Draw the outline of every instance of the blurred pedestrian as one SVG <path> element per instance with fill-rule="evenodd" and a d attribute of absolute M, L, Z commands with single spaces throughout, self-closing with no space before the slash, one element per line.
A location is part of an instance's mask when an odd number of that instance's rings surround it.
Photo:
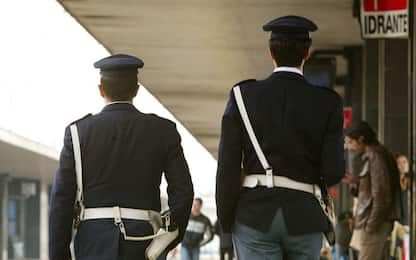
<path fill-rule="evenodd" d="M 200 248 L 210 242 L 213 238 L 213 228 L 211 223 L 208 217 L 202 214 L 201 208 L 202 210 L 203 200 L 200 198 L 195 198 L 193 204 L 191 213 L 184 237 L 181 246 L 181 260 L 198 260 L 200 255 Z"/>
<path fill-rule="evenodd" d="M 349 129 L 346 135 L 346 141 L 347 149 L 362 153 L 362 159 L 365 162 L 362 170 L 359 175 L 358 186 L 358 198 L 355 217 L 355 228 L 354 235 L 360 234 L 360 245 L 359 260 L 380 260 L 387 255 L 387 239 L 393 228 L 393 222 L 401 218 L 400 191 L 399 176 L 395 159 L 385 146 L 379 143 L 376 134 L 367 122 L 362 122 L 355 126 Z"/>
<path fill-rule="evenodd" d="M 409 217 L 410 203 L 409 205 L 410 199 L 410 177 L 409 166 L 409 162 L 407 158 L 404 154 L 400 154 L 396 156 L 396 158 L 397 166 L 399 171 L 400 177 L 401 196 L 402 200 L 402 204 L 403 214 L 402 218 L 400 222 L 403 225 L 409 225 Z"/>
<path fill-rule="evenodd" d="M 401 257 L 403 248 L 403 243 L 405 236 L 409 234 L 410 227 L 409 227 L 410 195 L 410 177 L 411 173 L 409 171 L 409 162 L 407 158 L 404 154 L 397 154 L 396 157 L 397 166 L 399 171 L 400 177 L 401 196 L 402 208 L 402 217 L 400 221 L 395 222 L 392 234 L 391 241 L 390 253 L 393 259 L 398 259 Z"/>

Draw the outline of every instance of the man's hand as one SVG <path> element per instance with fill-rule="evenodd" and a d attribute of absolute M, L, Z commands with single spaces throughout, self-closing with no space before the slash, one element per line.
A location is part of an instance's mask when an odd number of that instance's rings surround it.
<path fill-rule="evenodd" d="M 342 179 L 342 182 L 350 185 L 354 187 L 355 189 L 357 186 L 357 181 L 353 175 L 350 173 L 348 172 L 347 171 Z"/>
<path fill-rule="evenodd" d="M 328 188 L 328 192 L 329 196 L 333 199 L 336 199 L 338 197 L 339 193 L 337 189 L 332 187 L 330 188 Z"/>

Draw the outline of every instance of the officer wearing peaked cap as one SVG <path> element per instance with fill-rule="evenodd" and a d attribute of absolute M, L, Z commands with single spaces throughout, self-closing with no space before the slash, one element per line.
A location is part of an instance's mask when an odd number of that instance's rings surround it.
<path fill-rule="evenodd" d="M 264 80 L 245 80 L 233 87 L 223 116 L 218 161 L 216 195 L 218 219 L 225 233 L 232 233 L 238 259 L 282 259 L 282 254 L 293 260 L 308 259 L 319 259 L 323 233 L 327 234 L 331 227 L 327 214 L 320 205 L 319 195 L 324 197 L 326 188 L 339 182 L 344 174 L 343 137 L 343 106 L 340 97 L 332 90 L 309 84 L 303 76 L 302 68 L 310 53 L 311 39 L 309 33 L 317 30 L 317 26 L 310 20 L 297 16 L 284 16 L 271 21 L 263 26 L 264 31 L 270 32 L 269 49 L 275 67 L 273 73 Z M 241 169 L 243 163 L 243 177 Z"/>
<path fill-rule="evenodd" d="M 188 221 L 193 200 L 193 189 L 189 171 L 182 150 L 180 137 L 173 122 L 151 114 L 145 114 L 136 109 L 131 102 L 138 92 L 138 70 L 145 64 L 139 59 L 130 55 L 118 54 L 102 59 L 93 65 L 100 70 L 101 78 L 99 92 L 106 104 L 102 111 L 95 115 L 89 115 L 72 123 L 66 128 L 63 148 L 61 152 L 59 164 L 52 190 L 49 229 L 49 256 L 51 260 L 69 259 L 71 255 L 70 248 L 72 227 L 76 228 L 74 243 L 75 258 L 79 260 L 154 259 L 176 246 L 182 238 Z M 168 183 L 168 203 L 171 211 L 161 215 L 160 185 L 163 173 Z"/>

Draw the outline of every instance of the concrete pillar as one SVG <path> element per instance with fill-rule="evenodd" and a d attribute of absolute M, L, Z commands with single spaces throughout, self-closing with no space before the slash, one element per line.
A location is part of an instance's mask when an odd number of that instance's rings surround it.
<path fill-rule="evenodd" d="M 407 81 L 408 75 L 408 54 L 407 41 L 404 39 L 387 39 L 383 40 L 366 40 L 364 49 L 363 68 L 363 73 L 364 77 L 363 84 L 363 118 L 377 131 L 379 140 L 389 148 L 394 153 L 402 153 L 407 154 L 409 141 L 408 136 L 408 85 Z"/>
<path fill-rule="evenodd" d="M 414 161 L 415 148 L 414 145 L 416 135 L 414 127 L 415 121 L 415 107 L 411 100 L 416 100 L 415 94 L 410 91 L 416 87 L 416 72 L 413 81 L 410 85 L 409 82 L 409 45 L 407 39 L 386 39 L 384 40 L 365 40 L 363 63 L 363 117 L 377 132 L 379 136 L 379 140 L 393 153 L 403 153 L 408 155 L 411 161 Z M 413 53 L 413 67 L 416 63 L 415 56 Z M 411 238 L 415 236 L 413 227 Z M 413 226 L 415 225 L 414 214 L 413 216 Z M 414 200 L 411 205 L 414 209 Z"/>
<path fill-rule="evenodd" d="M 393 39 L 389 40 L 385 40 L 384 69 L 384 112 L 382 116 L 384 120 L 384 143 L 394 154 L 398 153 L 407 154 L 409 141 L 408 136 L 408 43 L 406 39 Z"/>
<path fill-rule="evenodd" d="M 367 121 L 372 127 L 374 129 L 378 132 L 379 122 L 379 79 L 378 75 L 379 69 L 379 45 L 378 40 L 366 40 L 365 43 L 363 55 L 363 107 L 363 119 Z"/>
<path fill-rule="evenodd" d="M 41 180 L 40 199 L 40 260 L 47 260 L 48 258 L 48 216 L 49 206 L 48 185 L 46 181 L 45 180 Z"/>
<path fill-rule="evenodd" d="M 8 260 L 8 202 L 9 198 L 8 193 L 8 177 L 6 176 L 2 178 L 3 180 L 2 184 L 3 184 L 2 205 L 2 214 L 1 218 L 2 230 L 2 246 L 1 259 L 4 260 Z"/>
<path fill-rule="evenodd" d="M 355 124 L 362 120 L 363 108 L 362 98 L 363 92 L 363 74 L 362 62 L 363 58 L 363 48 L 356 46 L 354 47 L 349 47 L 345 48 L 346 56 L 348 59 L 348 78 L 345 92 L 349 94 L 347 95 L 345 101 L 344 99 L 345 106 L 349 106 L 352 107 L 353 116 L 352 120 L 353 124 Z"/>
<path fill-rule="evenodd" d="M 409 55 L 410 59 L 409 64 L 409 78 L 408 87 L 409 99 L 408 109 L 409 117 L 408 115 L 409 143 L 409 158 L 411 170 L 415 173 L 416 171 L 415 163 L 416 147 L 415 143 L 416 141 L 416 72 L 416 6 L 415 1 L 409 1 L 409 25 Z M 416 231 L 416 220 L 415 215 L 416 205 L 416 200 L 415 185 L 411 185 L 411 191 L 410 230 L 410 242 L 411 246 L 410 259 L 414 259 L 416 255 L 416 245 L 415 241 Z M 414 175 L 411 175 L 411 183 L 414 184 Z"/>
<path fill-rule="evenodd" d="M 385 40 L 378 40 L 378 69 L 377 73 L 378 81 L 378 139 L 383 143 L 384 143 L 385 133 L 385 97 L 385 91 L 386 87 L 385 80 Z"/>

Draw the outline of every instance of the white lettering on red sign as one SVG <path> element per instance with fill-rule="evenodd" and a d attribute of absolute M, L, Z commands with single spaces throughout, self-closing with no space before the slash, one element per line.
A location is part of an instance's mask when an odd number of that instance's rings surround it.
<path fill-rule="evenodd" d="M 362 34 L 364 38 L 399 38 L 408 37 L 408 32 L 409 28 L 408 21 L 408 15 L 407 0 L 362 0 L 361 17 L 361 24 Z"/>

